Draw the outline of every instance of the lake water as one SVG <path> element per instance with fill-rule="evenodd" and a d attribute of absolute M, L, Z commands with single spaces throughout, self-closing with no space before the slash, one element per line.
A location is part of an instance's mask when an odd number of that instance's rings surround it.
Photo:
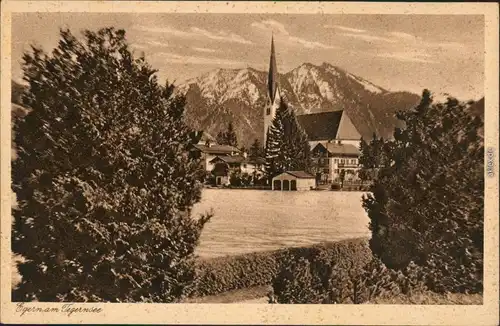
<path fill-rule="evenodd" d="M 195 205 L 193 213 L 197 215 L 213 209 L 214 216 L 205 226 L 196 253 L 201 257 L 211 257 L 240 254 L 250 252 L 272 250 L 286 247 L 310 245 L 315 243 L 370 236 L 368 228 L 369 219 L 361 204 L 362 192 L 343 192 L 321 191 L 288 192 L 252 190 L 203 189 L 201 202 Z"/>

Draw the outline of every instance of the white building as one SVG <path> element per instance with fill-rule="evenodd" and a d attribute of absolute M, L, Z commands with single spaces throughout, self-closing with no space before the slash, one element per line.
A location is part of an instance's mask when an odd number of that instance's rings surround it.
<path fill-rule="evenodd" d="M 193 144 L 190 150 L 190 153 L 193 157 L 200 158 L 204 168 L 207 172 L 211 172 L 214 167 L 213 161 L 216 157 L 229 156 L 239 156 L 241 153 L 241 151 L 235 147 L 226 145 L 213 144 L 209 141 L 205 144 Z"/>
<path fill-rule="evenodd" d="M 316 187 L 316 181 L 315 176 L 303 171 L 287 171 L 276 176 L 272 180 L 272 190 L 289 191 L 299 191 L 310 190 Z"/>
<path fill-rule="evenodd" d="M 343 169 L 345 172 L 345 180 L 351 180 L 356 179 L 360 168 L 359 163 L 359 157 L 360 153 L 358 148 L 351 144 L 342 144 L 342 141 L 319 143 L 312 149 L 313 163 L 316 173 L 319 173 L 320 179 L 322 183 L 330 183 L 339 181 L 340 175 Z"/>

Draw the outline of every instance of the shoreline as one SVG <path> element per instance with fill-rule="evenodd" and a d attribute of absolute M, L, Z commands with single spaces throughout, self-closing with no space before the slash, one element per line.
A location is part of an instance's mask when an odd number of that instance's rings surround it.
<path fill-rule="evenodd" d="M 343 192 L 369 192 L 369 189 L 366 188 L 366 186 L 364 190 L 358 189 L 362 187 L 363 186 L 347 187 L 346 187 L 342 189 L 335 189 L 327 188 L 325 189 L 317 188 L 306 190 L 297 191 L 295 190 L 291 191 L 283 190 L 272 190 L 271 188 L 255 187 L 223 187 L 207 186 L 203 186 L 202 190 L 203 189 L 227 190 L 255 190 L 268 191 L 291 192 L 300 192 L 302 193 L 312 191 L 316 192 L 317 191 Z"/>

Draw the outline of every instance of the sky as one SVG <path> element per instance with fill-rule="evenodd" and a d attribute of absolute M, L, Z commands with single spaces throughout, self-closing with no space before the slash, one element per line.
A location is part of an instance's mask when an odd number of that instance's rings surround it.
<path fill-rule="evenodd" d="M 403 90 L 420 94 L 425 87 L 436 94 L 450 94 L 462 100 L 478 99 L 484 95 L 484 16 L 462 15 L 367 15 L 313 14 L 292 15 L 282 14 L 219 14 L 139 13 L 19 13 L 12 16 L 12 68 L 13 80 L 22 80 L 21 58 L 24 51 L 29 51 L 31 43 L 38 45 L 49 52 L 57 45 L 59 28 L 66 27 L 79 37 L 84 29 L 96 30 L 100 28 L 112 26 L 125 29 L 128 41 L 136 54 L 144 53 L 148 62 L 157 70 L 160 78 L 179 83 L 217 68 L 240 68 L 251 67 L 264 71 L 268 69 L 271 35 L 274 35 L 278 69 L 283 74 L 306 62 L 318 65 L 326 62 L 346 70 L 388 90 L 396 91 Z"/>

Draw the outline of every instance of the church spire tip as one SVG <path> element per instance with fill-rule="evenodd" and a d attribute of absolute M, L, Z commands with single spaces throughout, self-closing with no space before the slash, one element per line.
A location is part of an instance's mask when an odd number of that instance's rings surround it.
<path fill-rule="evenodd" d="M 275 96 L 278 85 L 278 72 L 277 70 L 276 59 L 274 41 L 274 36 L 272 32 L 271 48 L 271 52 L 269 70 L 268 82 L 269 94 L 271 101 L 274 101 Z"/>

